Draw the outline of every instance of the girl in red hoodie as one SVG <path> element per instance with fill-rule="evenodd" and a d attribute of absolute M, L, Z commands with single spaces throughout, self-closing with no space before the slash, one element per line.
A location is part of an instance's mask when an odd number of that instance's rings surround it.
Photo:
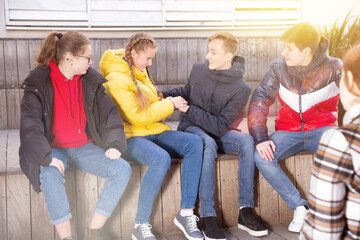
<path fill-rule="evenodd" d="M 99 177 L 107 178 L 105 185 L 97 203 L 93 217 L 83 239 L 108 239 L 101 230 L 103 225 L 114 209 L 123 194 L 131 173 L 130 165 L 119 156 L 126 151 L 126 144 L 125 135 L 119 113 L 111 100 L 106 94 L 102 85 L 106 80 L 91 67 L 91 47 L 89 39 L 77 32 L 69 31 L 63 34 L 55 32 L 49 34 L 45 40 L 37 57 L 37 66 L 23 82 L 24 96 L 22 100 L 20 135 L 21 141 L 20 152 L 20 164 L 23 171 L 29 179 L 36 192 L 43 191 L 51 222 L 55 227 L 61 239 L 72 239 L 70 224 L 71 215 L 64 185 L 65 181 L 64 173 L 70 164 Z"/>

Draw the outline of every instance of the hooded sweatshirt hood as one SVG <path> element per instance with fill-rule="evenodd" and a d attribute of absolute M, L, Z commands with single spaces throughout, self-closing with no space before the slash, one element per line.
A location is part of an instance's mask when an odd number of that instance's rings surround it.
<path fill-rule="evenodd" d="M 111 77 L 110 79 L 107 77 L 110 73 L 119 72 L 130 75 L 130 71 L 129 66 L 125 59 L 125 50 L 123 49 L 116 49 L 118 50 L 111 49 L 107 49 L 102 56 L 99 64 L 100 68 L 100 74 L 110 81 L 111 81 Z M 133 66 L 135 78 L 140 81 L 146 78 L 146 71 L 143 72 L 134 66 Z"/>
<path fill-rule="evenodd" d="M 207 59 L 203 64 L 204 72 L 210 77 L 214 74 L 217 76 L 213 79 L 216 79 L 222 82 L 227 82 L 238 81 L 238 80 L 243 78 L 245 70 L 245 59 L 239 56 L 235 56 L 232 62 L 232 65 L 230 69 L 222 70 L 215 70 L 209 69 L 209 62 Z"/>

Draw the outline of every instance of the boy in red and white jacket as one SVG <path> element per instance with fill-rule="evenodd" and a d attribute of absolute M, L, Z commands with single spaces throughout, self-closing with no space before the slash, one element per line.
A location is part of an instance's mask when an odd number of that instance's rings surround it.
<path fill-rule="evenodd" d="M 253 137 L 256 148 L 254 158 L 255 163 L 259 170 L 265 178 L 294 212 L 294 218 L 288 229 L 293 232 L 299 232 L 302 226 L 307 209 L 307 201 L 301 198 L 298 191 L 280 167 L 278 162 L 298 152 L 305 150 L 316 152 L 322 133 L 328 129 L 337 126 L 337 107 L 339 96 L 338 84 L 340 79 L 342 63 L 339 59 L 328 56 L 328 40 L 320 35 L 318 31 L 311 25 L 307 23 L 301 23 L 292 27 L 285 32 L 280 40 L 285 42 L 285 47 L 280 58 L 273 61 L 260 84 L 253 93 L 249 108 L 248 122 L 249 132 Z M 266 124 L 269 108 L 278 96 L 281 106 L 275 121 L 276 131 L 269 136 Z"/>

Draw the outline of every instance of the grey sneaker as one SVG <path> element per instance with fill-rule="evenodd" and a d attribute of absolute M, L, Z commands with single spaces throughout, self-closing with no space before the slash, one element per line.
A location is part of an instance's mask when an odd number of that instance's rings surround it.
<path fill-rule="evenodd" d="M 175 218 L 174 221 L 175 225 L 182 230 L 187 239 L 192 240 L 202 240 L 203 238 L 203 236 L 197 226 L 197 221 L 199 221 L 199 219 L 196 215 L 186 216 L 181 216 L 179 212 Z"/>
<path fill-rule="evenodd" d="M 141 224 L 136 228 L 133 229 L 132 236 L 132 240 L 156 240 L 156 238 L 155 237 L 151 231 L 152 226 L 150 224 L 146 223 L 147 224 Z"/>

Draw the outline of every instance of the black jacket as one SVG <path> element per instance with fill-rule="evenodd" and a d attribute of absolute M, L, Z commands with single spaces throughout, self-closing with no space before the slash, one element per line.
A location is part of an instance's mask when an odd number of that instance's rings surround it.
<path fill-rule="evenodd" d="M 51 163 L 52 159 L 50 155 L 51 151 L 51 135 L 54 91 L 50 75 L 50 67 L 43 68 L 38 66 L 31 72 L 22 85 L 24 91 L 24 95 L 22 99 L 21 110 L 20 135 L 20 147 L 19 152 L 21 168 L 33 186 L 35 191 L 40 192 L 40 179 L 39 181 L 40 166 L 47 166 Z M 121 119 L 116 107 L 110 98 L 106 94 L 102 84 L 106 81 L 96 70 L 89 68 L 86 74 L 81 76 L 83 96 L 83 101 L 86 119 L 86 126 L 85 131 L 88 137 L 93 139 L 95 144 L 104 149 L 115 148 L 119 150 L 123 155 L 126 150 L 126 144 L 125 135 Z"/>
<path fill-rule="evenodd" d="M 244 112 L 251 90 L 243 77 L 245 69 L 244 65 L 245 61 L 242 57 L 236 56 L 233 61 L 231 69 L 225 70 L 210 70 L 208 61 L 194 64 L 188 81 L 186 85 L 177 89 L 167 90 L 163 92 L 164 96 L 182 96 L 188 103 L 190 107 L 186 113 L 181 113 L 180 123 L 177 130 L 184 130 L 190 126 L 198 126 L 213 137 L 219 138 L 227 133 L 230 129 L 236 129 L 240 122 L 242 121 Z"/>

